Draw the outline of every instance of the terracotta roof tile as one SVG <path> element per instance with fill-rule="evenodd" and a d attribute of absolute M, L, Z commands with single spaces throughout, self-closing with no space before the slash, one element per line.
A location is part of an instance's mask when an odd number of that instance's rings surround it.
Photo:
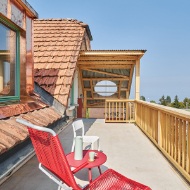
<path fill-rule="evenodd" d="M 17 117 L 14 117 L 13 115 L 13 117 L 0 120 L 0 154 L 1 154 L 8 150 L 12 148 L 17 144 L 18 144 L 22 142 L 27 138 L 28 138 L 28 132 L 26 126 L 23 125 L 15 121 Z M 54 109 L 50 107 L 45 107 L 47 108 L 42 108 L 38 110 L 30 111 L 29 111 L 26 113 L 19 115 L 18 117 L 22 117 L 22 118 L 27 120 L 32 123 L 46 127 L 56 121 L 61 118 L 61 114 L 57 113 Z"/>
<path fill-rule="evenodd" d="M 7 149 L 5 145 L 1 144 L 0 145 L 0 153 L 4 153 Z"/>
<path fill-rule="evenodd" d="M 76 64 L 83 39 L 84 34 L 86 29 L 89 31 L 88 25 L 76 20 L 70 19 L 50 19 L 46 20 L 34 20 L 34 56 L 35 80 L 39 85 L 53 96 L 60 102 L 65 104 L 67 101 L 69 95 L 70 87 L 72 83 L 72 79 L 75 71 Z M 42 69 L 52 69 L 51 72 L 45 71 Z M 57 70 L 53 71 L 53 69 L 59 69 L 59 73 Z M 59 96 L 59 94 L 63 94 L 64 92 L 64 96 Z M 64 83 L 68 87 L 65 89 Z M 43 72 L 38 71 L 43 70 Z"/>
<path fill-rule="evenodd" d="M 55 97 L 60 100 L 60 101 L 65 107 L 67 105 L 68 97 L 68 95 L 63 94 L 65 95 L 60 94 Z"/>
<path fill-rule="evenodd" d="M 4 146 L 5 146 L 4 152 L 5 151 L 9 149 L 15 145 L 17 141 L 15 140 L 17 139 L 12 138 L 12 136 L 5 132 L 1 130 L 0 131 L 0 144 Z"/>
<path fill-rule="evenodd" d="M 0 123 L 1 123 L 0 128 L 0 130 L 10 134 L 12 137 L 13 135 L 15 139 L 20 140 L 24 140 L 27 136 L 27 134 L 25 133 L 22 132 L 24 131 L 19 131 L 21 130 L 13 125 L 7 123 L 6 121 L 2 120 Z"/>
<path fill-rule="evenodd" d="M 51 67 L 52 65 L 52 68 L 57 69 L 61 68 L 59 67 L 64 63 L 52 63 Z"/>
<path fill-rule="evenodd" d="M 61 96 L 62 95 L 66 95 L 69 94 L 70 88 L 70 86 L 62 85 L 60 91 Z"/>
<path fill-rule="evenodd" d="M 2 119 L 17 115 L 38 109 L 40 109 L 44 107 L 46 107 L 46 105 L 42 103 L 39 104 L 38 102 L 30 102 L 26 103 L 16 104 L 5 106 L 0 107 L 0 119 Z"/>
<path fill-rule="evenodd" d="M 54 94 L 52 95 L 56 95 L 60 94 L 61 85 L 62 83 L 58 84 L 57 83 L 55 87 Z M 56 99 L 57 99 L 57 98 L 56 97 Z"/>
<path fill-rule="evenodd" d="M 58 75 L 59 77 L 64 76 L 65 76 L 67 71 L 69 70 L 65 69 L 60 69 Z M 63 63 L 63 65 L 64 65 L 64 64 Z"/>
<path fill-rule="evenodd" d="M 69 64 L 69 62 L 65 62 L 60 65 L 60 69 L 68 69 L 69 67 L 70 62 Z"/>
<path fill-rule="evenodd" d="M 50 87 L 49 85 L 49 90 L 47 91 L 51 94 L 54 94 L 56 86 L 55 85 L 51 85 Z"/>
<path fill-rule="evenodd" d="M 59 91 L 62 85 L 64 84 L 64 78 L 65 78 L 65 76 L 60 76 L 57 78 L 57 81 L 56 81 L 56 87 L 59 87 Z M 59 86 L 60 86 L 60 87 Z"/>

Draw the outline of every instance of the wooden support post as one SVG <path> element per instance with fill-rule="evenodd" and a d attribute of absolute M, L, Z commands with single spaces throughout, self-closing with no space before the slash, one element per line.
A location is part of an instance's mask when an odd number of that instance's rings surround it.
<path fill-rule="evenodd" d="M 161 114 L 159 110 L 158 112 L 158 143 L 159 147 L 162 147 L 162 132 L 161 119 Z"/>
<path fill-rule="evenodd" d="M 84 94 L 84 101 L 83 99 L 84 102 L 83 103 L 85 116 L 86 118 L 87 105 L 87 91 L 85 89 Z"/>
<path fill-rule="evenodd" d="M 140 99 L 140 60 L 138 60 L 136 61 L 135 72 L 135 99 L 138 100 Z"/>
<path fill-rule="evenodd" d="M 187 152 L 186 165 L 186 169 L 187 173 L 190 173 L 190 124 L 189 126 L 190 122 L 189 120 L 186 124 L 188 126 L 187 129 L 187 150 L 186 148 Z"/>

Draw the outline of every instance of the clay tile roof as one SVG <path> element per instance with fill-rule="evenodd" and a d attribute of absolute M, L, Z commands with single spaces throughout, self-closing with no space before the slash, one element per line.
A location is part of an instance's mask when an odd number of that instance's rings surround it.
<path fill-rule="evenodd" d="M 44 19 L 40 20 L 34 20 L 34 65 L 35 71 L 34 73 L 35 81 L 38 85 L 51 94 L 55 98 L 65 106 L 67 105 L 67 101 L 70 91 L 71 90 L 61 86 L 66 82 L 70 87 L 72 83 L 72 79 L 74 74 L 79 53 L 84 36 L 85 30 L 88 35 L 90 40 L 92 39 L 88 25 L 74 19 Z M 58 96 L 64 92 L 60 89 L 66 89 L 65 94 L 61 101 L 62 95 Z"/>
<path fill-rule="evenodd" d="M 25 103 L 15 104 L 5 106 L 1 106 L 0 109 L 0 119 L 3 119 L 8 118 L 12 116 L 19 115 L 23 113 L 25 113 L 36 110 L 46 107 L 47 105 L 42 102 L 37 102 L 33 101 L 35 102 L 29 102 Z"/>
<path fill-rule="evenodd" d="M 23 113 L 18 116 L 14 116 L 9 118 L 3 119 L 0 120 L 0 155 L 12 148 L 16 145 L 22 142 L 28 138 L 28 131 L 26 127 L 26 126 L 16 122 L 17 117 L 25 119 L 34 124 L 46 127 L 61 118 L 61 114 L 57 113 L 52 107 L 43 107 L 45 108 L 31 110 L 26 113 L 23 112 Z"/>

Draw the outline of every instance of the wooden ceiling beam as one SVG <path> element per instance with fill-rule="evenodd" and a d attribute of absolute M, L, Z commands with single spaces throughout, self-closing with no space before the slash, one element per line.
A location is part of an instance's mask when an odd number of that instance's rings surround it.
<path fill-rule="evenodd" d="M 94 69 L 89 69 L 85 68 L 87 69 L 81 69 L 84 70 L 92 72 L 96 72 L 97 73 L 109 75 L 109 76 L 120 77 L 128 79 L 130 77 L 122 75 L 113 73 L 110 73 L 105 71 L 101 71 Z"/>
<path fill-rule="evenodd" d="M 93 65 L 96 64 L 100 64 L 104 65 L 105 64 L 110 65 L 114 64 L 115 66 L 115 64 L 124 65 L 128 65 L 135 64 L 135 60 L 137 59 L 129 60 L 116 60 L 112 59 L 100 60 L 96 59 L 92 60 L 80 60 L 79 58 L 78 63 L 79 65 L 86 64 L 90 64 L 88 65 L 93 64 Z"/>
<path fill-rule="evenodd" d="M 97 91 L 92 93 L 97 94 L 104 93 L 107 94 L 105 93 L 110 93 L 114 94 L 118 93 L 118 91 L 114 92 L 116 91 Z"/>
<path fill-rule="evenodd" d="M 107 57 L 90 57 L 86 56 L 84 57 L 79 57 L 78 61 L 80 62 L 83 61 L 134 61 L 140 58 L 140 56 L 121 56 L 117 57 L 113 56 Z"/>
<path fill-rule="evenodd" d="M 130 51 L 132 50 L 128 51 L 130 50 L 122 51 L 103 51 L 100 50 L 96 51 L 82 51 L 80 52 L 80 56 L 92 56 L 90 57 L 95 56 L 103 57 L 112 56 L 120 56 L 135 55 L 145 55 L 143 54 L 147 51 L 145 50 L 134 50 Z"/>
<path fill-rule="evenodd" d="M 95 77 L 91 77 L 89 78 L 82 78 L 83 82 L 85 80 L 90 80 L 88 81 L 93 80 L 103 80 L 116 81 L 120 80 L 125 81 L 125 80 L 128 81 L 129 79 L 129 77 L 123 78 L 119 78 L 105 77 L 97 77 L 99 78 Z"/>
<path fill-rule="evenodd" d="M 110 65 L 112 66 L 108 65 L 79 65 L 77 66 L 81 69 L 88 69 L 86 68 L 93 69 L 91 68 L 96 69 L 111 69 L 109 68 L 114 69 L 131 69 L 131 68 L 135 66 L 133 65 Z"/>
<path fill-rule="evenodd" d="M 115 87 L 119 85 L 94 85 L 92 86 L 101 87 Z"/>

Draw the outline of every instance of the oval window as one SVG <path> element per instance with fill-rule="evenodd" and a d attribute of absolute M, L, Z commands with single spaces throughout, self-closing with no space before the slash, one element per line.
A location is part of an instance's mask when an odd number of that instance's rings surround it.
<path fill-rule="evenodd" d="M 117 86 L 114 82 L 110 81 L 102 81 L 98 82 L 95 86 L 94 89 L 96 93 L 102 96 L 110 96 L 114 94 L 117 90 Z"/>

